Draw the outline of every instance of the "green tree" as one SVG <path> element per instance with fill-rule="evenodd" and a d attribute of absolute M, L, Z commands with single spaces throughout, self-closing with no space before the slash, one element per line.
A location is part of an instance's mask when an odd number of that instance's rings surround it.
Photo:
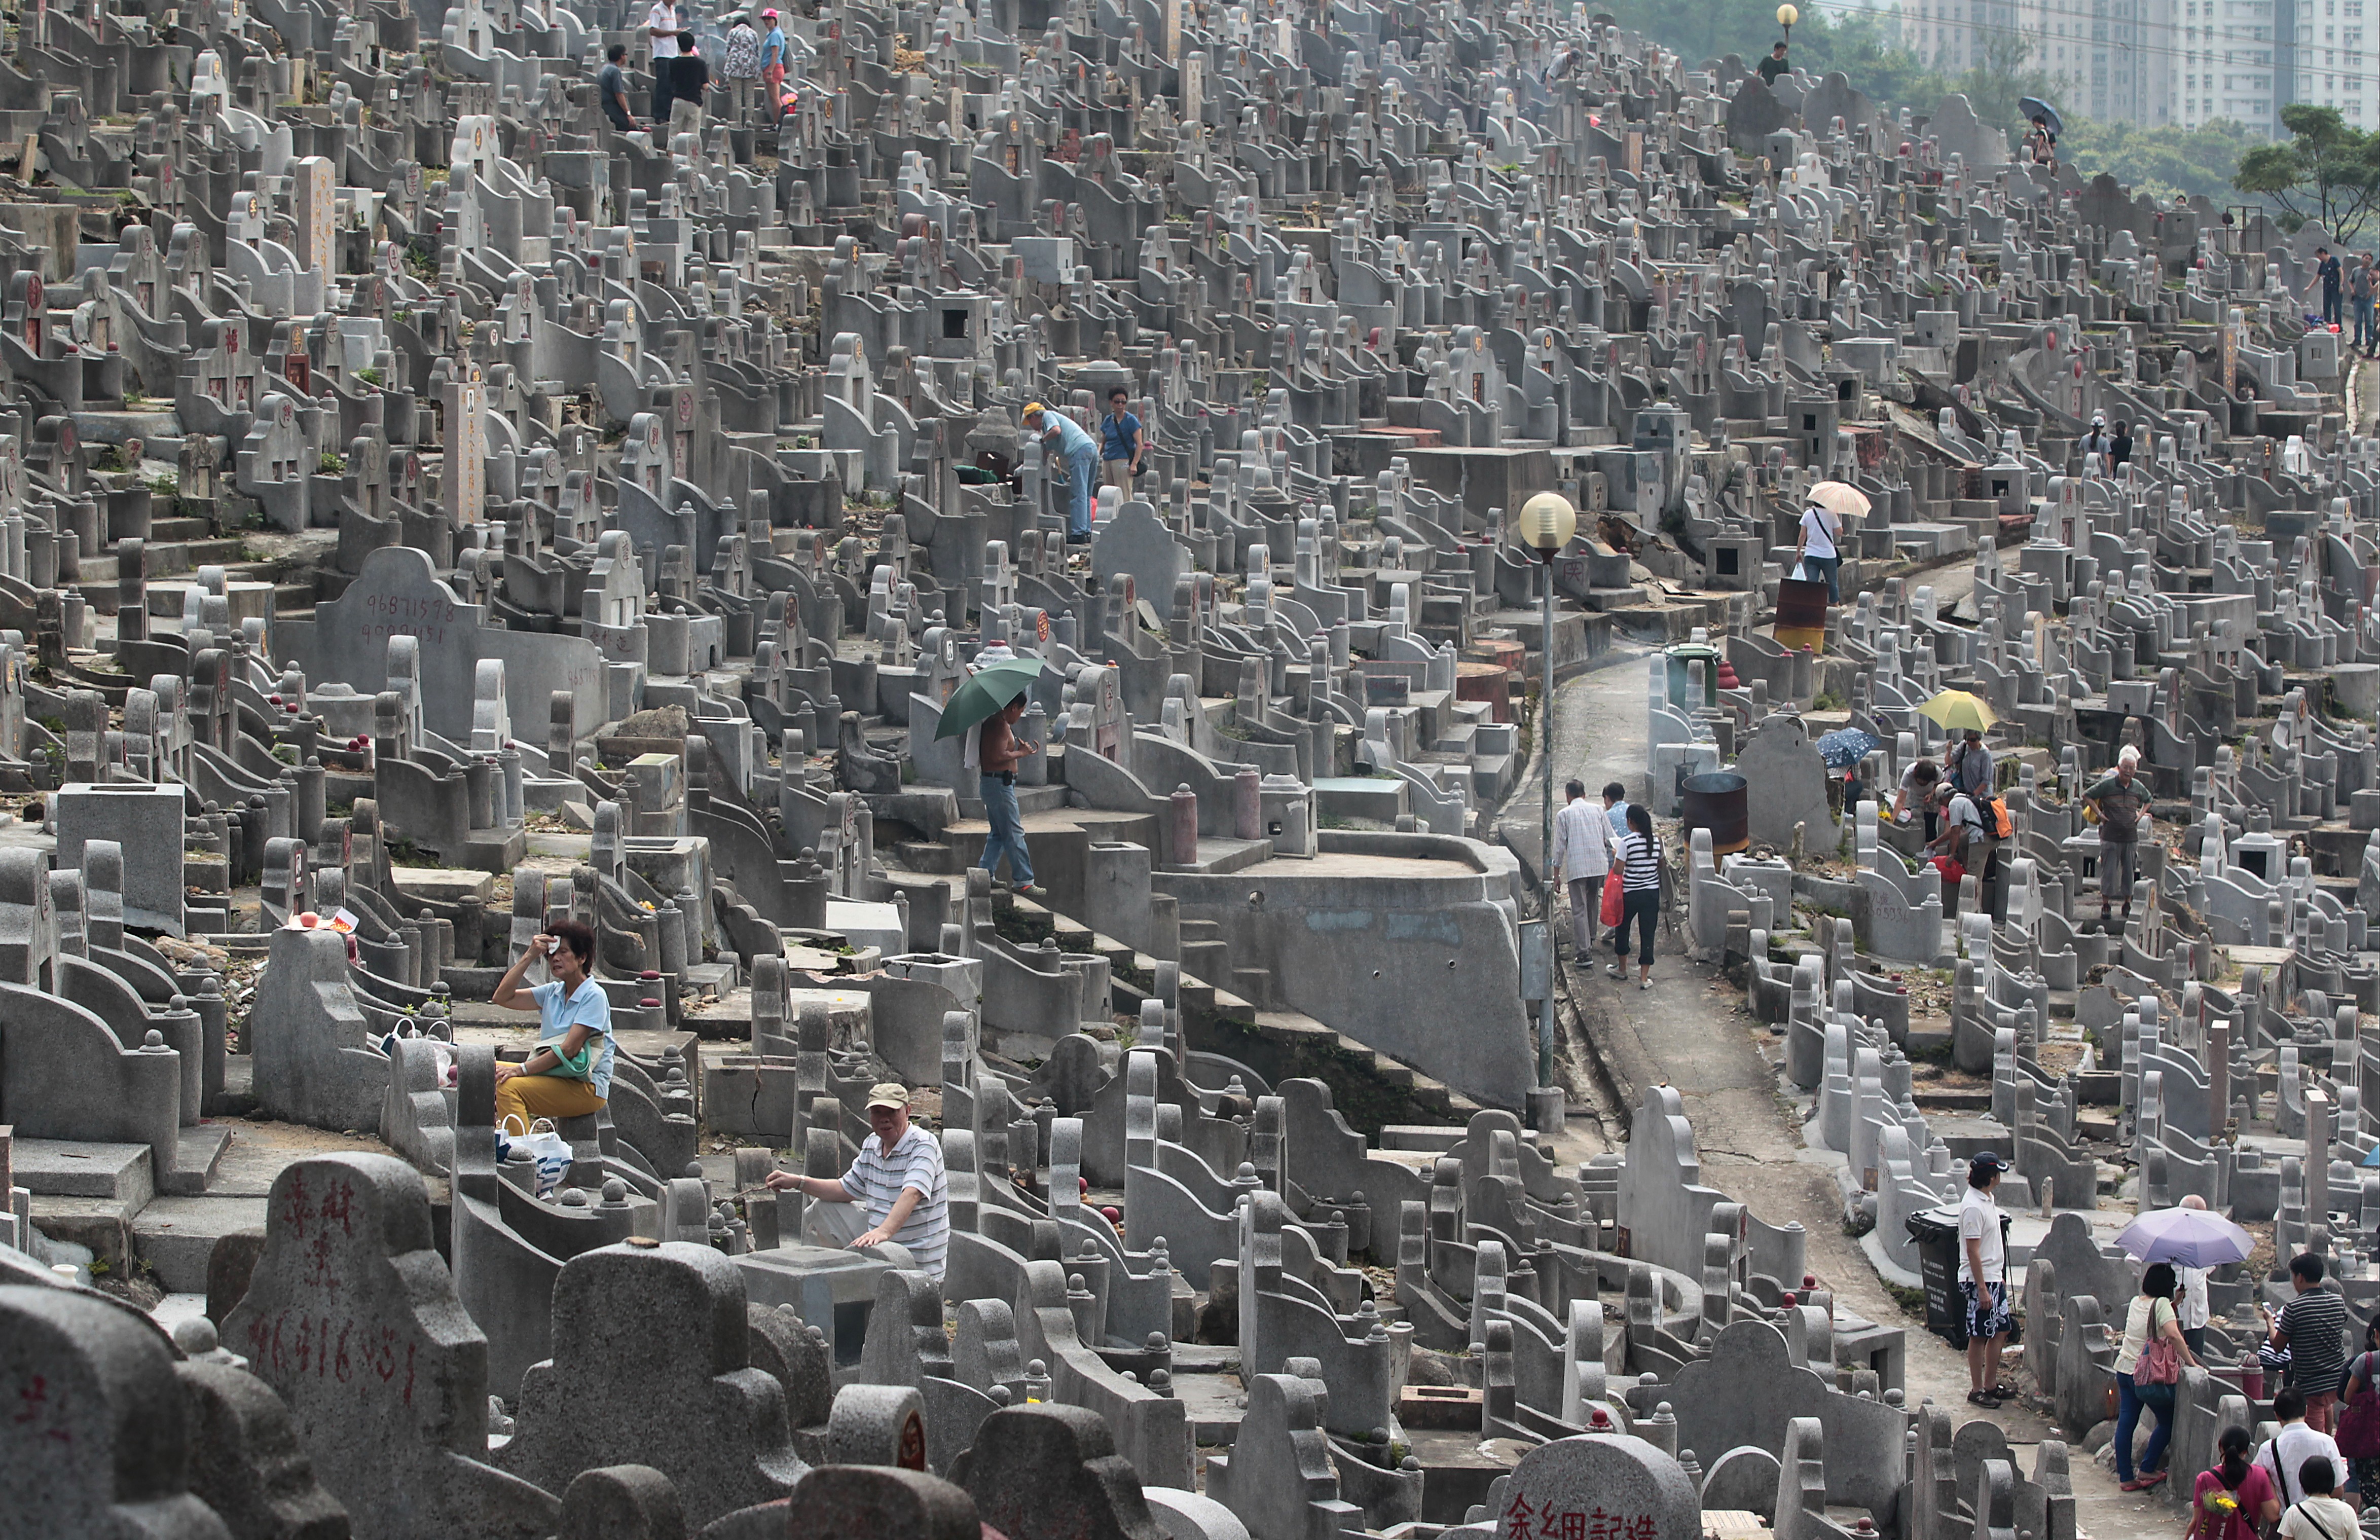
<path fill-rule="evenodd" d="M 2020 33 L 1995 30 L 1980 32 L 1981 53 L 1976 61 L 1949 82 L 1949 89 L 1965 94 L 1980 125 L 2008 129 L 2012 144 L 2030 127 L 2017 105 L 2023 97 L 2034 96 L 2055 102 L 2066 81 L 2029 64 L 2034 55 L 2034 42 Z"/>
<path fill-rule="evenodd" d="M 1852 86 L 1886 111 L 1904 103 L 1927 111 L 1949 90 L 1940 75 L 1888 33 L 1876 14 L 1862 11 L 1831 21 L 1817 14 L 1797 30 L 1793 51 L 1799 65 L 1816 73 L 1841 71 Z"/>
<path fill-rule="evenodd" d="M 2260 143 L 2243 154 L 2232 182 L 2239 190 L 2267 198 L 2282 211 L 2282 224 L 2291 230 L 2310 222 L 2318 224 L 2343 244 L 2352 241 L 2380 204 L 2380 136 L 2346 126 L 2337 108 L 2293 103 L 2281 108 L 2281 122 L 2291 137 L 2288 143 Z"/>
<path fill-rule="evenodd" d="M 1678 5 L 1658 0 L 1624 0 L 1609 7 L 1623 28 L 1637 31 L 1681 55 L 1691 66 L 1730 54 L 1738 55 L 1747 67 L 1756 63 L 1782 35 L 1774 18 L 1777 0 L 1709 0 L 1698 5 Z M 1791 39 L 1794 53 L 1799 54 L 1808 27 L 1805 21 Z"/>
<path fill-rule="evenodd" d="M 2107 172 L 2138 193 L 2144 192 L 2163 202 L 2178 193 L 2221 202 L 2234 192 L 2233 181 L 2245 155 L 2261 142 L 2238 122 L 2217 119 L 2194 128 L 2177 126 L 2147 127 L 2119 122 L 2071 120 L 2059 146 L 2061 156 L 2086 178 Z"/>

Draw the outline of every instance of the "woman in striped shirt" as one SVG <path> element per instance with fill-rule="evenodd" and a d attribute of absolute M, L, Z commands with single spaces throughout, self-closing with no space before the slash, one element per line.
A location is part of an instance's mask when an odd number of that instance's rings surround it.
<path fill-rule="evenodd" d="M 1617 861 L 1622 873 L 1623 912 L 1613 939 L 1617 959 L 1607 970 L 1613 978 L 1624 978 L 1630 922 L 1638 924 L 1640 938 L 1640 988 L 1649 989 L 1654 952 L 1654 928 L 1659 903 L 1659 856 L 1649 813 L 1642 802 L 1628 806 L 1626 832 L 1617 844 Z"/>

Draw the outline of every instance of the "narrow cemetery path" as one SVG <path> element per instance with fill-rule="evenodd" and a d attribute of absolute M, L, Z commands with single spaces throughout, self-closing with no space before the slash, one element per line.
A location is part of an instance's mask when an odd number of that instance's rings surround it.
<path fill-rule="evenodd" d="M 1589 1116 L 1603 1127 L 1583 1126 L 1574 1094 L 1571 1139 L 1582 1155 L 1625 1143 L 1617 1104 L 1633 1109 L 1647 1085 L 1676 1086 L 1695 1135 L 1704 1180 L 1777 1225 L 1797 1219 L 1806 1230 L 1808 1267 L 1852 1311 L 1908 1332 L 1907 1391 L 1912 1402 L 1929 1398 L 1964 1421 L 1970 1413 L 2003 1426 L 2029 1472 L 2036 1442 L 2059 1436 L 2046 1416 L 2020 1402 L 1985 1414 L 1966 1404 L 1967 1373 L 1963 1355 L 1923 1329 L 1922 1310 L 1904 1310 L 1845 1229 L 1832 1157 L 1805 1149 L 1800 1132 L 1801 1112 L 1785 1092 L 1776 1063 L 1782 1043 L 1744 1013 L 1742 991 L 1711 967 L 1691 962 L 1661 936 L 1650 991 L 1609 977 L 1605 951 L 1585 964 L 1571 952 L 1567 913 L 1559 916 L 1567 1001 L 1562 1046 L 1571 1085 L 1590 1088 Z M 1557 691 L 1553 752 L 1558 782 L 1576 775 L 1593 789 L 1617 778 L 1637 794 L 1645 780 L 1645 668 L 1651 649 L 1627 645 Z M 2110 1472 L 2091 1456 L 2076 1450 L 2071 1461 L 2081 1529 L 2099 1540 L 2170 1536 L 2169 1510 L 2119 1491 Z M 1536 828 L 1538 792 L 1532 781 L 1507 804 L 1503 816 Z M 1938 575 L 1963 591 L 1966 568 Z"/>

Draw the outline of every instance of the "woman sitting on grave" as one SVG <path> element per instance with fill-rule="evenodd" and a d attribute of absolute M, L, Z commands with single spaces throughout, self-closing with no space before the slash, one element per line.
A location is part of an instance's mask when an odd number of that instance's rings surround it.
<path fill-rule="evenodd" d="M 492 1000 L 499 1007 L 541 1013 L 537 1049 L 520 1064 L 499 1062 L 495 1068 L 496 1126 L 505 1128 L 508 1118 L 519 1118 L 523 1134 L 540 1117 L 558 1121 L 590 1114 L 605 1106 L 611 1082 L 614 1046 L 608 998 L 590 976 L 595 948 L 595 936 L 586 924 L 569 919 L 553 925 L 551 934 L 537 935 L 499 982 Z M 533 961 L 545 960 L 553 980 L 524 988 L 523 976 Z"/>

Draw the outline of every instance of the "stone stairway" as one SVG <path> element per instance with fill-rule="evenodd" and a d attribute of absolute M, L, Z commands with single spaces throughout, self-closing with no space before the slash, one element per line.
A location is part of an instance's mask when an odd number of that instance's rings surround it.
<path fill-rule="evenodd" d="M 208 519 L 163 515 L 152 520 L 143 554 L 148 579 L 149 610 L 152 616 L 177 623 L 183 610 L 183 593 L 200 567 L 222 566 L 230 584 L 257 584 L 271 588 L 272 613 L 282 615 L 310 612 L 318 598 L 313 571 L 336 539 L 331 531 L 317 531 L 295 540 L 258 534 L 215 535 Z M 119 570 L 115 552 L 82 555 L 76 586 L 87 600 L 114 611 Z M 260 541 L 269 539 L 290 548 L 277 554 L 253 555 Z"/>
<path fill-rule="evenodd" d="M 1320 1080 L 1331 1089 L 1334 1104 L 1351 1126 L 1370 1134 L 1390 1123 L 1465 1122 L 1479 1104 L 1420 1072 L 1383 1055 L 1300 1012 L 1261 1005 L 1236 987 L 1243 982 L 1269 995 L 1272 979 L 1268 969 L 1236 969 L 1210 975 L 1203 967 L 1229 966 L 1227 948 L 1215 935 L 1191 939 L 1196 928 L 1214 929 L 1213 922 L 1186 921 L 1184 926 L 1180 1001 L 1187 1047 L 1239 1061 L 1273 1083 L 1300 1076 Z M 1119 1013 L 1132 1015 L 1154 986 L 1156 962 L 1136 950 L 1026 898 L 1003 891 L 994 893 L 995 914 L 1003 935 L 1038 943 L 1044 935 L 1054 938 L 1061 951 L 1098 954 L 1109 960 Z M 1236 986 L 1228 989 L 1210 980 L 1230 976 Z"/>

